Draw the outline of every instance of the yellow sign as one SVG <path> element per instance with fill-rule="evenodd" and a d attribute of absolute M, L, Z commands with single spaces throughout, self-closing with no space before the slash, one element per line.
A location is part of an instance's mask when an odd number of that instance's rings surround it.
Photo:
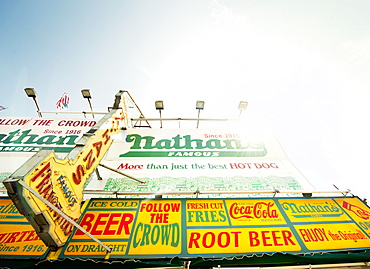
<path fill-rule="evenodd" d="M 7 258 L 11 257 L 16 258 L 40 258 L 45 256 L 48 251 L 48 249 L 41 240 L 34 229 L 27 221 L 25 217 L 20 214 L 11 200 L 7 198 L 0 198 L 0 258 Z"/>
<path fill-rule="evenodd" d="M 243 254 L 248 253 L 265 252 L 290 251 L 295 251 L 302 250 L 294 235 L 289 227 L 267 227 L 265 228 L 240 228 L 218 229 L 193 229 L 187 231 L 187 250 L 189 254 L 211 254 L 236 253 Z"/>
<path fill-rule="evenodd" d="M 354 223 L 343 223 L 337 224 L 325 224 L 303 225 L 296 225 L 294 226 L 308 250 L 339 249 L 366 248 L 370 248 L 370 240 L 366 234 Z"/>
<path fill-rule="evenodd" d="M 182 209 L 181 202 L 177 200 L 173 201 L 150 200 L 148 201 L 142 201 L 139 207 L 137 221 L 132 233 L 130 245 L 129 255 L 146 255 L 148 252 L 154 255 L 158 254 L 167 255 L 165 254 L 176 255 L 181 253 L 182 231 L 181 219 Z"/>
<path fill-rule="evenodd" d="M 334 199 L 344 210 L 366 233 L 366 234 L 370 235 L 370 211 L 369 207 L 360 200 L 356 199 L 346 198 L 336 198 L 338 199 Z"/>
<path fill-rule="evenodd" d="M 187 226 L 197 226 L 201 225 L 214 226 L 221 226 L 230 225 L 227 217 L 227 210 L 223 201 L 224 200 L 211 200 L 213 201 L 205 200 L 200 200 L 186 200 L 186 214 Z"/>
<path fill-rule="evenodd" d="M 232 225 L 251 225 L 249 224 L 258 225 L 264 225 L 283 224 L 287 224 L 283 216 L 277 206 L 276 201 L 268 199 L 258 200 L 253 199 L 249 200 L 242 199 L 244 200 L 226 200 L 228 211 Z"/>
<path fill-rule="evenodd" d="M 331 199 L 324 198 L 322 199 L 280 199 L 279 201 L 284 211 L 287 215 L 291 222 L 308 222 L 331 221 L 344 221 L 351 220 L 344 211 L 335 201 Z"/>
<path fill-rule="evenodd" d="M 154 258 L 169 257 L 224 257 L 228 255 L 245 255 L 281 252 L 294 253 L 317 252 L 344 249 L 361 249 L 370 248 L 370 238 L 356 220 L 345 212 L 347 205 L 342 207 L 342 202 L 360 206 L 357 198 L 334 199 L 330 198 L 280 198 L 258 199 L 238 198 L 240 199 L 154 199 L 150 200 L 138 199 L 93 199 L 88 202 L 80 225 L 103 242 L 112 249 L 110 258 L 129 258 L 150 257 Z M 62 251 L 60 258 L 73 257 L 105 257 L 105 249 L 80 231 L 76 230 Z M 370 210 L 366 206 L 362 204 L 362 210 Z"/>
<path fill-rule="evenodd" d="M 81 203 L 83 196 L 83 190 L 85 183 L 104 156 L 113 141 L 112 136 L 116 134 L 122 129 L 127 127 L 127 119 L 125 99 L 123 97 L 123 92 L 119 92 L 116 96 L 115 104 L 112 110 L 78 141 L 75 147 L 66 158 L 62 160 L 57 158 L 53 151 L 41 151 L 29 160 L 8 179 L 4 183 L 11 197 L 20 210 L 26 209 L 23 214 L 27 216 L 42 240 L 48 245 L 54 248 L 62 246 L 66 241 L 70 235 L 74 226 L 62 216 L 58 214 L 37 197 L 34 196 L 27 188 L 23 188 L 19 186 L 18 180 L 23 180 L 26 185 L 70 218 L 76 222 L 81 215 Z M 26 169 L 32 165 L 35 167 L 30 171 L 25 172 Z"/>

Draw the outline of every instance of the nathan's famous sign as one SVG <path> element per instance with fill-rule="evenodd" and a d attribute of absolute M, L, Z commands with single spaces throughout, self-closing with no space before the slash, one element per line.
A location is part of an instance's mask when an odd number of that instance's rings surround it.
<path fill-rule="evenodd" d="M 92 199 L 88 202 L 80 222 L 81 226 L 94 235 L 111 249 L 110 259 L 123 258 L 155 257 L 160 258 L 169 257 L 192 258 L 200 256 L 205 257 L 222 257 L 281 252 L 296 254 L 340 250 L 358 250 L 370 247 L 369 228 L 362 223 L 370 215 L 370 208 L 357 198 L 287 198 L 245 199 L 241 198 L 229 199 L 200 199 Z M 75 230 L 60 254 L 59 258 L 105 258 L 106 250 L 79 230 Z"/>
<path fill-rule="evenodd" d="M 239 133 L 226 133 L 221 134 L 218 132 L 210 134 L 203 131 L 201 135 L 193 136 L 189 134 L 182 135 L 178 134 L 171 136 L 171 133 L 162 132 L 161 135 L 168 135 L 170 136 L 165 138 L 151 135 L 150 133 L 143 135 L 146 131 L 139 133 L 127 132 L 125 139 L 125 141 L 129 147 L 128 152 L 120 154 L 120 157 L 262 157 L 267 154 L 267 150 L 263 142 L 259 141 L 251 141 L 244 137 Z"/>
<path fill-rule="evenodd" d="M 44 258 L 49 250 L 41 240 L 32 226 L 28 222 L 26 218 L 20 214 L 12 201 L 8 198 L 2 197 L 0 200 L 0 258 L 14 258 L 18 259 L 25 258 Z"/>
<path fill-rule="evenodd" d="M 114 135 L 124 128 L 127 128 L 127 109 L 124 97 L 121 90 L 116 96 L 112 110 L 105 116 L 79 140 L 74 148 L 65 159 L 58 159 L 54 153 L 54 151 L 42 150 L 38 152 L 8 178 L 4 182 L 9 195 L 21 213 L 24 214 L 45 244 L 53 248 L 57 248 L 63 245 L 69 237 L 72 230 L 73 226 L 69 220 L 77 221 L 81 214 L 81 203 L 83 196 L 84 185 L 91 174 L 102 159 L 112 143 L 112 135 Z M 65 214 L 66 217 L 56 212 L 58 210 Z"/>
<path fill-rule="evenodd" d="M 28 118 L 20 118 L 10 117 L 8 118 L 0 118 L 0 154 L 26 152 L 37 152 L 42 149 L 46 150 L 48 149 L 57 152 L 63 152 L 67 153 L 71 151 L 81 135 L 96 124 L 96 120 L 80 119 L 62 119 Z"/>

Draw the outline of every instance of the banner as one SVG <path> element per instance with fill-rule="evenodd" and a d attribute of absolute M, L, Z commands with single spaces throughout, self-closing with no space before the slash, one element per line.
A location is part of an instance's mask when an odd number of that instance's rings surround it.
<path fill-rule="evenodd" d="M 49 249 L 43 243 L 32 226 L 28 223 L 27 219 L 19 213 L 16 207 L 9 198 L 0 198 L 0 258 L 14 258 L 18 259 L 27 258 L 37 258 L 44 259 Z"/>
<path fill-rule="evenodd" d="M 363 222 L 364 215 L 370 213 L 369 207 L 357 198 L 269 198 L 263 199 L 252 198 L 236 199 L 120 199 L 90 199 L 80 220 L 80 225 L 104 244 L 111 248 L 110 259 L 150 258 L 166 258 L 223 257 L 282 252 L 292 254 L 364 249 L 370 247 L 369 226 Z M 79 230 L 75 230 L 58 258 L 104 258 L 107 254 L 104 248 Z"/>

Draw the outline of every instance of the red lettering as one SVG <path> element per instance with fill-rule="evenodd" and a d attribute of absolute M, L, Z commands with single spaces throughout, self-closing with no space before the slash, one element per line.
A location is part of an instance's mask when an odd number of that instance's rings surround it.
<path fill-rule="evenodd" d="M 259 246 L 260 242 L 258 238 L 258 232 L 252 231 L 249 232 L 250 246 L 253 247 Z"/>
<path fill-rule="evenodd" d="M 211 232 L 208 232 L 204 234 L 203 238 L 202 243 L 205 248 L 210 248 L 214 246 L 215 242 L 215 234 Z M 207 236 L 210 235 L 211 239 L 211 241 L 209 245 L 207 245 Z"/>
<path fill-rule="evenodd" d="M 121 223 L 120 221 L 119 227 L 117 231 L 117 235 L 120 235 L 122 233 L 122 229 L 124 229 L 125 233 L 125 235 L 129 235 L 130 233 L 129 228 L 129 224 L 131 224 L 134 218 L 134 216 L 132 214 L 128 213 L 124 213 L 123 215 L 122 213 Z"/>
<path fill-rule="evenodd" d="M 218 247 L 225 248 L 226 248 L 230 246 L 232 237 L 231 234 L 235 235 L 234 236 L 234 247 L 239 247 L 239 234 L 242 232 L 232 232 L 230 233 L 226 232 L 222 232 L 218 234 L 216 234 L 213 232 L 207 232 L 203 235 L 200 235 L 202 234 L 196 232 L 192 232 L 190 235 L 189 241 L 188 248 L 200 248 L 200 245 L 198 241 L 200 241 L 202 245 L 202 247 L 207 248 L 211 248 L 215 246 L 216 243 Z"/>
<path fill-rule="evenodd" d="M 194 232 L 193 231 L 190 235 L 189 243 L 189 247 L 187 248 L 193 248 L 193 243 L 195 247 L 196 248 L 200 248 L 199 243 L 197 242 L 200 238 L 201 237 L 200 233 Z"/>
<path fill-rule="evenodd" d="M 35 176 L 31 178 L 32 183 L 33 182 L 48 169 L 50 168 L 50 162 L 42 168 Z M 48 174 L 50 174 L 49 172 Z"/>
<path fill-rule="evenodd" d="M 88 154 L 84 157 L 84 159 L 82 160 L 86 162 L 87 160 L 86 168 L 88 171 L 92 166 L 95 161 L 95 158 L 93 158 L 93 150 L 91 149 Z"/>
<path fill-rule="evenodd" d="M 110 138 L 109 134 L 108 136 L 109 130 L 108 128 L 103 134 L 102 137 L 107 139 L 104 141 L 104 145 L 106 145 L 110 139 Z"/>
<path fill-rule="evenodd" d="M 100 141 L 98 142 L 93 143 L 93 145 L 95 148 L 97 152 L 96 157 L 99 157 L 102 146 L 102 142 Z"/>
<path fill-rule="evenodd" d="M 17 236 L 21 233 L 19 232 L 13 232 L 15 233 L 11 233 L 10 235 L 4 243 L 12 243 L 16 242 Z"/>
<path fill-rule="evenodd" d="M 218 245 L 223 248 L 224 248 L 230 245 L 230 237 L 229 233 L 225 232 L 221 232 L 218 237 Z M 224 235 L 226 236 L 225 241 L 225 242 L 223 245 L 222 240 L 222 236 Z"/>
<path fill-rule="evenodd" d="M 282 231 L 282 233 L 285 245 L 289 245 L 289 242 L 291 245 L 295 245 L 295 244 L 291 238 L 294 235 L 290 232 L 292 231 L 284 230 L 286 231 Z"/>
<path fill-rule="evenodd" d="M 91 230 L 92 226 L 92 222 L 94 219 L 94 214 L 88 213 L 86 213 L 83 218 L 80 224 L 80 226 L 84 228 L 85 230 L 89 232 Z M 77 230 L 75 234 L 78 235 L 82 235 L 85 233 L 80 230 Z"/>
<path fill-rule="evenodd" d="M 103 234 L 106 235 L 113 235 L 115 234 L 115 230 L 110 230 L 110 226 L 113 225 L 115 225 L 119 223 L 119 220 L 114 220 L 114 218 L 116 218 L 117 216 L 117 218 L 121 216 L 121 213 L 112 213 L 111 215 L 110 213 L 109 219 L 107 223 L 106 227 Z"/>
<path fill-rule="evenodd" d="M 27 237 L 26 237 L 24 241 L 33 241 L 38 240 L 40 239 L 36 233 L 36 231 L 34 230 L 32 231 L 30 231 L 30 232 Z"/>
<path fill-rule="evenodd" d="M 73 182 L 77 185 L 79 185 L 81 182 L 82 177 L 85 173 L 85 169 L 84 168 L 81 164 L 77 166 L 76 171 L 77 172 L 73 172 L 72 175 Z"/>
<path fill-rule="evenodd" d="M 269 238 L 266 234 L 270 232 L 268 231 L 263 231 L 261 232 L 262 236 L 263 245 L 266 246 L 272 246 L 272 244 L 267 243 L 267 240 L 272 238 L 270 236 Z"/>
<path fill-rule="evenodd" d="M 108 222 L 101 219 L 103 218 L 107 218 L 109 215 L 109 213 L 100 213 L 98 216 L 96 221 L 91 231 L 91 234 L 94 235 L 101 235 L 103 231 L 104 230 L 97 230 L 98 228 L 98 226 L 104 225 Z"/>
<path fill-rule="evenodd" d="M 276 241 L 282 237 L 277 236 L 276 233 L 280 232 L 278 231 L 272 231 L 272 236 L 274 243 L 275 246 L 282 246 L 284 245 L 277 242 L 279 241 Z"/>

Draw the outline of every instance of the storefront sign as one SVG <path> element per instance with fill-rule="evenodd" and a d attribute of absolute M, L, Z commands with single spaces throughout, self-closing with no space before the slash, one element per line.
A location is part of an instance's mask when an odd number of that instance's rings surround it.
<path fill-rule="evenodd" d="M 294 253 L 320 252 L 334 250 L 356 250 L 370 247 L 370 239 L 363 224 L 349 213 L 348 204 L 359 207 L 363 211 L 369 211 L 368 207 L 357 198 L 270 198 L 262 199 L 241 198 L 237 199 L 157 199 L 147 200 L 139 199 L 135 200 L 123 199 L 90 199 L 79 224 L 113 250 L 109 258 L 178 257 L 182 258 L 199 257 L 221 257 L 281 252 Z M 103 258 L 106 254 L 105 249 L 96 243 L 77 229 L 61 252 L 60 258 L 70 257 L 91 258 Z"/>
<path fill-rule="evenodd" d="M 28 223 L 27 219 L 19 213 L 16 207 L 9 198 L 0 198 L 0 258 L 14 258 L 18 259 L 27 258 L 44 258 L 48 252 L 48 248 L 44 244 L 36 233 L 32 226 Z"/>

